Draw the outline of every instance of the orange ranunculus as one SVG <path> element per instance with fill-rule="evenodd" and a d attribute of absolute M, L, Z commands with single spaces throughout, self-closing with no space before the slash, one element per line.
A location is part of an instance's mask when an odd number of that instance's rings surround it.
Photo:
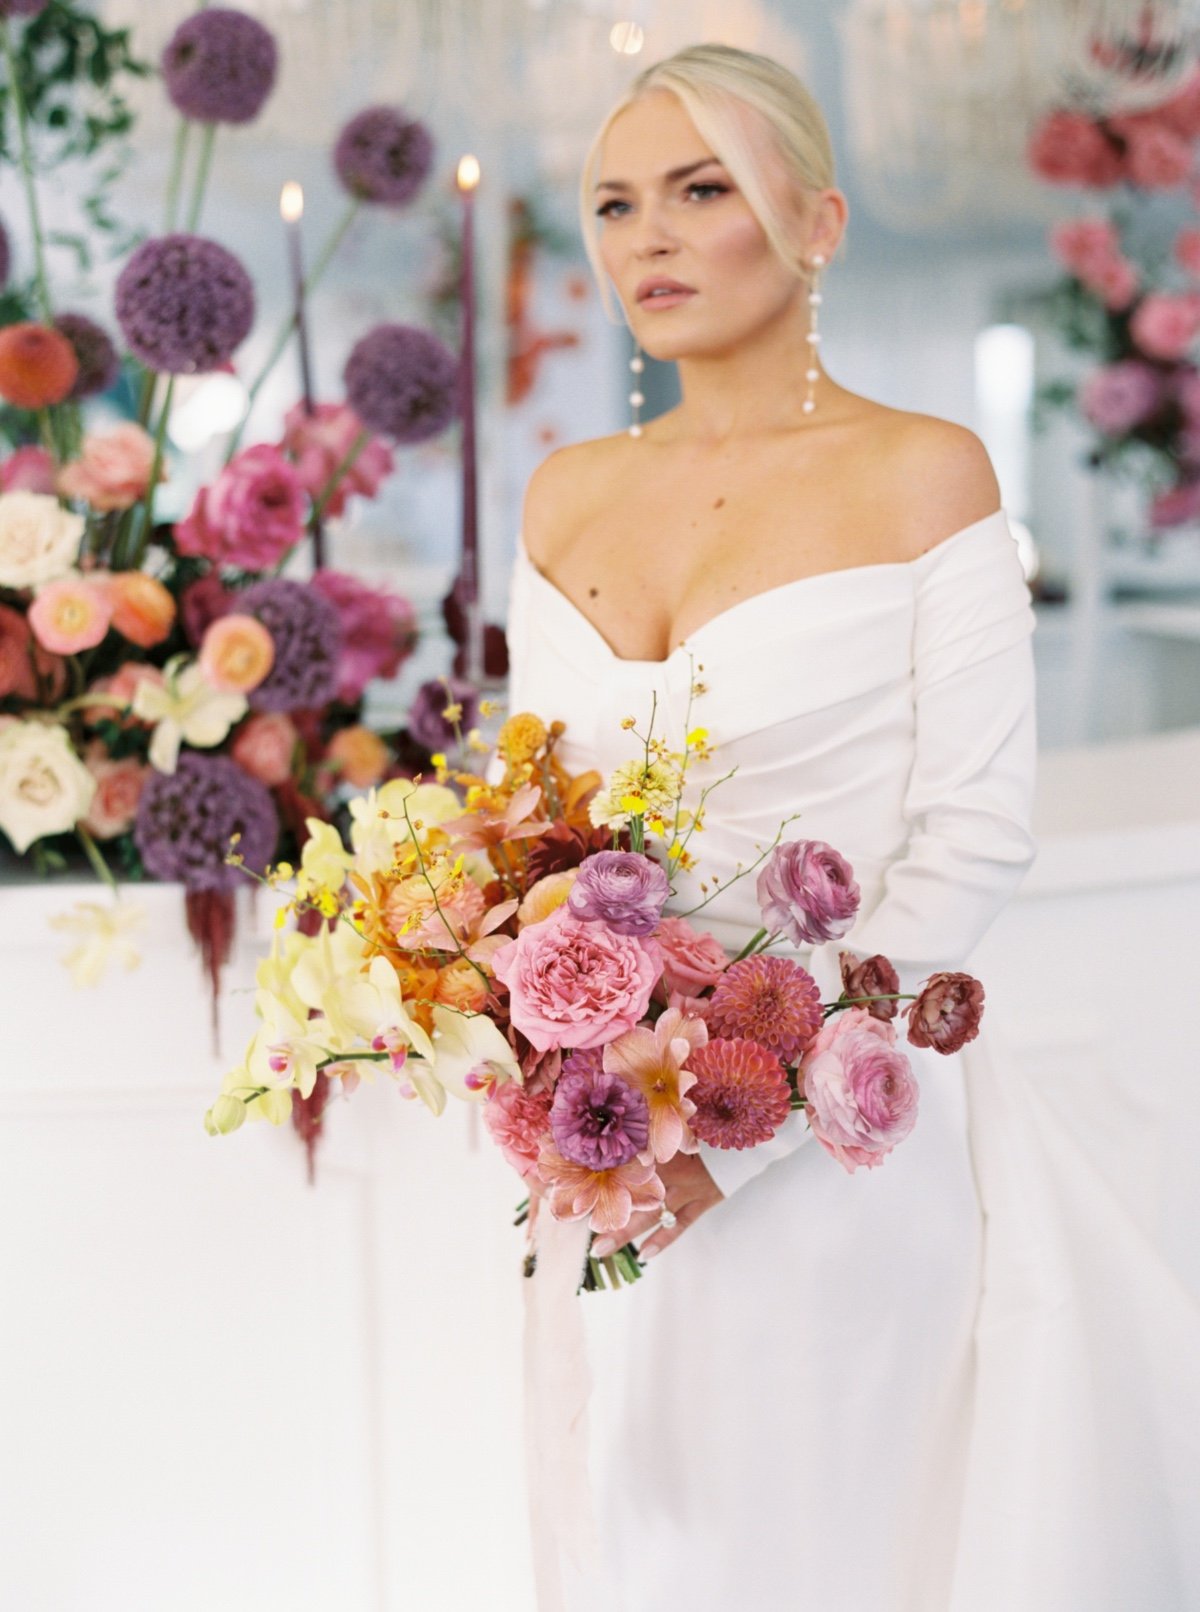
<path fill-rule="evenodd" d="M 28 622 L 37 640 L 48 650 L 63 655 L 74 654 L 98 644 L 106 634 L 112 617 L 106 591 L 78 574 L 71 574 L 45 584 L 38 592 L 28 611 Z"/>
<path fill-rule="evenodd" d="M 217 618 L 206 629 L 199 653 L 199 662 L 207 682 L 221 691 L 245 693 L 257 687 L 269 673 L 274 661 L 274 642 L 267 628 L 255 618 L 244 614 L 231 613 Z"/>
<path fill-rule="evenodd" d="M 176 614 L 175 600 L 168 589 L 158 580 L 140 571 L 123 571 L 113 573 L 105 579 L 112 609 L 112 625 L 123 637 L 142 648 L 153 647 L 166 639 L 173 625 Z"/>
<path fill-rule="evenodd" d="M 327 751 L 327 759 L 335 765 L 341 777 L 355 788 L 371 788 L 381 780 L 388 764 L 388 752 L 386 744 L 374 731 L 362 725 L 352 725 L 338 731 L 330 742 Z"/>
<path fill-rule="evenodd" d="M 78 361 L 70 342 L 56 330 L 36 323 L 27 322 L 10 325 L 0 331 L 0 395 L 15 406 L 27 409 L 38 409 L 60 402 L 68 396 L 78 376 Z"/>

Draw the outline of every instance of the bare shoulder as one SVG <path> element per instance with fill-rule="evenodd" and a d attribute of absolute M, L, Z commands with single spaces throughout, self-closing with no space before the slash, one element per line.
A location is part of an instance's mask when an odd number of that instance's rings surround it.
<path fill-rule="evenodd" d="M 896 533 L 907 558 L 914 558 L 1000 508 L 1000 488 L 988 452 L 979 437 L 967 427 L 931 415 L 893 410 L 887 428 L 888 450 L 885 459 L 896 497 Z"/>
<path fill-rule="evenodd" d="M 565 446 L 551 453 L 535 470 L 526 487 L 521 531 L 527 552 L 537 566 L 551 562 L 586 521 L 591 510 L 603 500 L 606 487 L 611 494 L 612 479 L 629 447 L 628 433 L 617 434 Z"/>

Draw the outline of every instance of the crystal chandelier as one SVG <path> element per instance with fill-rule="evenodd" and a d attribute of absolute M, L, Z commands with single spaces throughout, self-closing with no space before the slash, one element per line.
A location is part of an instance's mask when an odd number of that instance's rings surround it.
<path fill-rule="evenodd" d="M 1015 216 L 1046 218 L 1053 204 L 1027 171 L 1024 151 L 1032 124 L 1052 106 L 1076 106 L 1095 115 L 1150 106 L 1168 97 L 1195 68 L 1200 47 L 1200 0 L 854 0 L 838 19 L 849 138 L 865 202 L 878 218 L 900 231 L 919 230 L 933 223 L 1009 221 Z"/>

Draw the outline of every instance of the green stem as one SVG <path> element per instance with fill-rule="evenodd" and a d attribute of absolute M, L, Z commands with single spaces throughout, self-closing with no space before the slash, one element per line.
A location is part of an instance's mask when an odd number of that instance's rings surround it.
<path fill-rule="evenodd" d="M 233 435 L 226 457 L 226 464 L 238 449 L 258 395 L 286 347 L 296 325 L 294 308 L 280 326 L 263 366 L 248 391 L 246 408 L 241 421 Z M 320 280 L 333 256 L 358 212 L 361 202 L 355 198 L 331 234 L 314 263 L 302 280 L 300 289 L 302 296 L 312 291 Z"/>
<path fill-rule="evenodd" d="M 371 438 L 370 430 L 364 429 L 357 436 L 349 450 L 330 476 L 313 503 L 310 521 L 314 522 L 320 519 L 337 489 L 338 484 L 358 460 Z"/>
<path fill-rule="evenodd" d="M 0 28 L 18 126 L 20 151 L 20 164 L 30 219 L 34 250 L 37 292 L 43 318 L 47 324 L 53 319 L 44 254 L 43 235 L 37 198 L 28 128 L 27 114 L 16 56 L 13 48 L 9 22 L 6 18 L 0 21 Z"/>
<path fill-rule="evenodd" d="M 736 962 L 742 960 L 753 953 L 759 944 L 766 936 L 768 931 L 761 927 L 743 947 L 731 961 Z"/>
<path fill-rule="evenodd" d="M 181 117 L 176 135 L 172 164 L 166 193 L 164 226 L 166 234 L 175 231 L 180 191 L 185 161 L 186 149 L 191 127 L 191 121 Z"/>
<path fill-rule="evenodd" d="M 82 824 L 76 823 L 75 832 L 94 870 L 102 881 L 108 884 L 115 894 L 119 894 L 115 877 L 105 861 L 91 833 Z"/>
<path fill-rule="evenodd" d="M 188 215 L 186 227 L 189 232 L 195 232 L 201 212 L 205 192 L 210 171 L 217 126 L 214 122 L 204 125 L 199 162 L 191 204 Z"/>
<path fill-rule="evenodd" d="M 153 516 L 156 490 L 163 462 L 165 436 L 171 408 L 175 378 L 173 374 L 169 378 L 155 434 L 154 451 L 149 483 L 144 503 L 144 517 L 141 532 L 131 545 L 131 562 L 128 569 L 135 569 L 139 566 L 151 539 L 153 530 Z"/>

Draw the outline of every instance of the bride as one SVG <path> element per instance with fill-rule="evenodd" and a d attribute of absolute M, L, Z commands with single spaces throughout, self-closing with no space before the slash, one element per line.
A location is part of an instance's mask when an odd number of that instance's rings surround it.
<path fill-rule="evenodd" d="M 1030 601 L 986 450 L 967 428 L 873 402 L 838 385 L 820 361 L 819 287 L 848 219 L 821 110 L 794 76 L 773 61 L 723 46 L 695 46 L 645 71 L 603 125 L 585 167 L 584 234 L 606 297 L 615 294 L 640 350 L 678 364 L 682 403 L 643 427 L 555 452 L 531 479 L 510 596 L 511 706 L 564 719 L 574 766 L 607 769 L 628 758 L 622 717 L 648 717 L 678 746 L 689 707 L 715 750 L 703 782 L 737 768 L 710 798 L 698 851 L 710 901 L 696 921 L 734 952 L 758 926 L 752 878 L 735 879 L 792 813 L 788 834 L 829 841 L 851 861 L 863 895 L 858 921 L 840 945 L 790 951 L 836 996 L 840 966 L 886 953 L 907 992 L 937 967 L 960 967 L 1030 865 L 1035 748 Z M 1037 1152 L 987 1021 L 979 1041 L 947 1058 L 909 1048 L 922 1091 L 919 1126 L 880 1170 L 847 1176 L 813 1146 L 799 1114 L 765 1148 L 680 1154 L 663 1169 L 668 1215 L 636 1217 L 627 1234 L 653 1262 L 634 1288 L 580 1299 L 594 1382 L 588 1419 L 599 1554 L 542 1572 L 538 1607 L 663 1612 L 1174 1612 L 1200 1603 L 1200 1572 L 1185 1566 L 1172 1515 L 1195 1454 L 1168 1442 L 1153 1387 L 1134 1387 L 1118 1428 L 1095 1411 L 1117 1374 L 1152 1369 L 1136 1355 L 1117 1356 L 1123 1305 L 1151 1304 L 1169 1346 L 1187 1324 L 1160 1274 L 1135 1257 L 1106 1348 L 1107 1318 L 1077 1295 L 1072 1236 L 1100 1236 L 1105 1205 L 1057 1203 L 1064 1154 Z M 685 874 L 672 905 L 681 913 L 705 897 Z"/>

